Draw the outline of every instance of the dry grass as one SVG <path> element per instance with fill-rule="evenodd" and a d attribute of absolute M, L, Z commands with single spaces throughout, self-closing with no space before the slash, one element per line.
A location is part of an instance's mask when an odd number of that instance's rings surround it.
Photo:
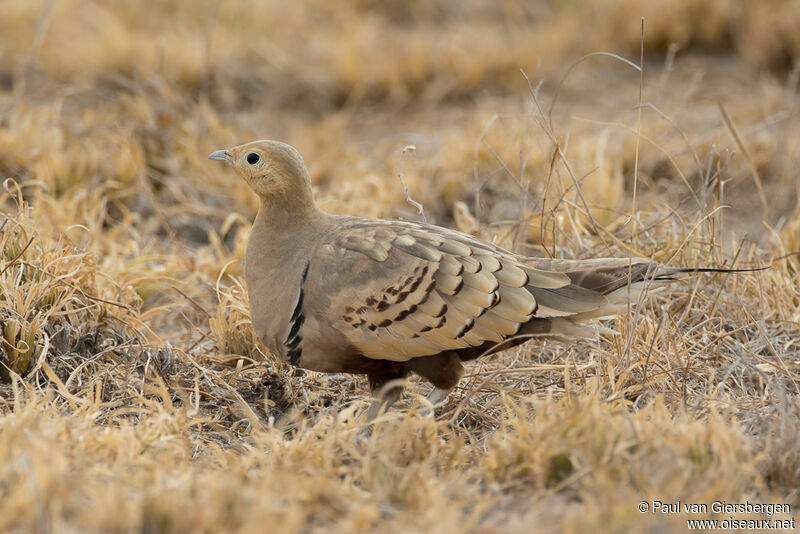
<path fill-rule="evenodd" d="M 530 531 L 685 531 L 687 515 L 640 514 L 635 507 L 643 499 L 709 504 L 713 501 L 787 503 L 799 508 L 800 290 L 800 248 L 798 78 L 800 12 L 793 1 L 563 2 L 337 2 L 198 2 L 182 0 L 135 3 L 6 1 L 0 21 L 0 252 L 0 532 L 234 532 L 280 525 L 284 531 Z M 380 217 L 418 217 L 405 197 L 398 173 L 432 222 L 451 225 L 525 253 L 570 257 L 645 255 L 680 266 L 774 265 L 753 275 L 708 275 L 649 296 L 612 326 L 619 334 L 587 343 L 538 342 L 475 363 L 435 421 L 415 409 L 425 386 L 414 381 L 407 399 L 368 432 L 358 415 L 368 396 L 363 378 L 296 371 L 263 351 L 250 329 L 241 260 L 256 202 L 244 183 L 204 157 L 214 149 L 259 137 L 281 138 L 297 146 L 306 157 L 319 201 L 330 211 Z M 647 17 L 642 107 L 638 71 L 610 57 L 590 57 L 561 78 L 580 55 L 601 50 L 638 58 L 640 15 Z"/>

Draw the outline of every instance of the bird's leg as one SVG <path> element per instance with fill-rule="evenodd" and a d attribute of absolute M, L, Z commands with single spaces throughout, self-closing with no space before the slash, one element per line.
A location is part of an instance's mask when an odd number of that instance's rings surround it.
<path fill-rule="evenodd" d="M 452 389 L 445 389 L 437 387 L 434 387 L 426 397 L 431 406 L 424 404 L 420 407 L 420 413 L 425 416 L 434 414 L 435 409 L 444 404 Z"/>
<path fill-rule="evenodd" d="M 371 421 L 389 409 L 393 403 L 400 399 L 404 391 L 405 379 L 394 377 L 387 379 L 386 377 L 369 375 L 370 388 L 374 398 L 367 411 L 367 420 Z"/>
<path fill-rule="evenodd" d="M 451 389 L 442 389 L 435 386 L 431 391 L 426 398 L 435 408 L 443 404 L 449 396 Z"/>
<path fill-rule="evenodd" d="M 434 389 L 427 395 L 427 400 L 436 408 L 446 400 L 450 392 L 457 384 L 464 371 L 460 356 L 455 351 L 446 351 L 434 356 L 415 358 L 405 363 L 406 368 L 413 371 L 428 380 L 434 385 Z M 426 413 L 430 411 L 426 407 L 421 409 L 421 413 Z"/>

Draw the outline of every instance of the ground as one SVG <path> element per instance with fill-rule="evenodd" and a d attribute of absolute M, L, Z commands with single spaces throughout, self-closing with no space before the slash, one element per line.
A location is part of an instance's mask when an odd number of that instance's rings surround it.
<path fill-rule="evenodd" d="M 273 525 L 286 532 L 336 532 L 686 531 L 688 519 L 793 518 L 800 506 L 800 454 L 797 450 L 800 385 L 800 234 L 799 7 L 795 1 L 657 0 L 350 2 L 171 1 L 103 3 L 91 0 L 8 0 L 0 18 L 0 225 L 0 532 L 250 532 Z M 365 378 L 294 370 L 259 346 L 249 323 L 242 259 L 257 200 L 231 170 L 205 158 L 211 151 L 259 138 L 281 139 L 304 154 L 320 206 L 331 212 L 429 221 L 460 229 L 525 254 L 572 258 L 646 256 L 675 266 L 770 267 L 750 274 L 701 275 L 638 299 L 629 313 L 603 325 L 614 332 L 589 341 L 540 340 L 476 362 L 434 419 L 418 409 L 428 386 L 413 379 L 405 399 L 370 430 L 359 415 L 369 401 Z M 790 513 L 654 513 L 654 502 L 708 505 L 717 501 L 790 505 Z"/>

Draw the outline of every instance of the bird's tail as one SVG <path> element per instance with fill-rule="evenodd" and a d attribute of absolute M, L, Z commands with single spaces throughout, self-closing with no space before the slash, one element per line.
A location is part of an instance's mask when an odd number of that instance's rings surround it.
<path fill-rule="evenodd" d="M 608 318 L 623 312 L 629 304 L 638 302 L 644 292 L 656 291 L 673 282 L 684 280 L 701 273 L 742 273 L 762 271 L 770 267 L 736 269 L 714 268 L 687 268 L 663 266 L 649 260 L 637 259 L 607 260 L 590 260 L 572 265 L 572 269 L 562 271 L 570 277 L 572 284 L 602 294 L 605 298 L 606 302 L 596 308 L 570 317 L 572 321 L 580 322 L 588 320 Z"/>
<path fill-rule="evenodd" d="M 655 270 L 653 277 L 653 281 L 673 281 L 687 278 L 694 274 L 705 273 L 743 273 L 763 271 L 768 269 L 772 266 L 763 266 L 765 267 L 751 268 L 730 269 L 722 268 L 687 268 L 665 267 L 660 267 Z"/>
<path fill-rule="evenodd" d="M 553 337 L 569 341 L 579 338 L 595 338 L 600 334 L 614 334 L 615 330 L 597 321 L 614 317 L 625 312 L 629 305 L 639 302 L 643 292 L 661 289 L 673 282 L 685 279 L 700 273 L 741 273 L 761 271 L 770 267 L 743 269 L 666 267 L 645 259 L 617 259 L 606 258 L 587 260 L 560 260 L 532 259 L 526 264 L 535 269 L 566 274 L 570 279 L 571 285 L 558 288 L 529 287 L 537 302 L 537 316 L 523 324 L 516 335 L 498 344 L 488 342 L 471 350 L 470 356 L 463 356 L 462 359 L 469 359 L 513 347 L 533 337 Z"/>

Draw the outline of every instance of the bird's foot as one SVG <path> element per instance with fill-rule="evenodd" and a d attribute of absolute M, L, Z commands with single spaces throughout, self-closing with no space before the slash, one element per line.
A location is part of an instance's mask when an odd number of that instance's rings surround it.
<path fill-rule="evenodd" d="M 402 395 L 404 390 L 405 380 L 401 379 L 394 379 L 383 384 L 367 410 L 367 421 L 371 422 L 379 416 L 385 413 Z"/>
<path fill-rule="evenodd" d="M 430 404 L 430 408 L 427 404 L 420 408 L 420 413 L 424 415 L 433 415 L 435 410 L 444 404 L 452 390 L 446 389 L 442 389 L 434 387 L 426 397 L 426 399 Z"/>
<path fill-rule="evenodd" d="M 435 388 L 427 395 L 426 399 L 435 407 L 438 407 L 444 403 L 452 390 L 446 389 Z"/>

